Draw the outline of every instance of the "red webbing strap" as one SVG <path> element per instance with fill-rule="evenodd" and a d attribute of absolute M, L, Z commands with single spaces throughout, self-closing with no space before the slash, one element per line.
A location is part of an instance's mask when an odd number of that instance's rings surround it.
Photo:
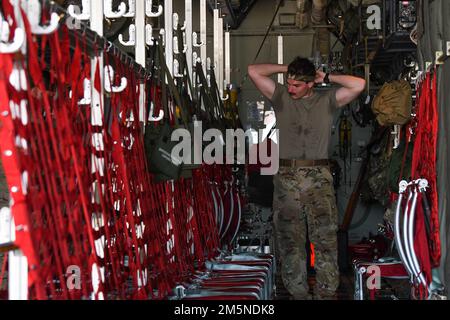
<path fill-rule="evenodd" d="M 184 179 L 185 187 L 185 200 L 187 207 L 189 220 L 188 221 L 189 229 L 192 234 L 193 238 L 188 245 L 189 249 L 192 245 L 194 249 L 195 261 L 197 264 L 197 268 L 203 269 L 205 260 L 204 244 L 202 243 L 200 235 L 201 230 L 199 226 L 202 224 L 201 216 L 200 212 L 195 210 L 193 194 L 193 190 L 194 186 L 193 179 Z M 192 210 L 192 217 L 190 217 L 190 210 Z"/>
<path fill-rule="evenodd" d="M 211 187 L 210 182 L 211 178 L 210 174 L 212 166 L 202 165 L 201 170 L 195 171 L 193 175 L 194 191 L 194 202 L 196 211 L 200 214 L 202 222 L 200 226 L 201 228 L 199 232 L 202 238 L 203 246 L 207 252 L 207 258 L 210 259 L 216 256 L 219 246 L 219 238 L 216 226 L 215 217 L 214 206 L 211 191 Z"/>
<path fill-rule="evenodd" d="M 418 110 L 416 111 L 417 117 L 416 139 L 414 145 L 412 164 L 412 179 L 423 178 L 428 179 L 429 187 L 426 193 L 429 195 L 431 211 L 430 216 L 430 256 L 432 267 L 437 267 L 440 263 L 441 251 L 440 244 L 439 223 L 438 202 L 436 176 L 437 142 L 438 126 L 437 93 L 436 78 L 435 73 L 429 73 L 421 84 L 418 91 L 419 99 Z"/>
<path fill-rule="evenodd" d="M 103 160 L 103 168 L 97 167 L 98 162 L 88 162 L 95 167 L 90 176 L 91 178 L 90 183 L 87 187 L 91 189 L 90 193 L 95 193 L 92 189 L 94 183 L 96 183 L 98 195 L 96 203 L 90 203 L 94 221 L 96 221 L 96 227 L 94 233 L 96 239 L 99 239 L 103 246 L 104 259 L 99 259 L 100 267 L 105 268 L 105 273 L 110 275 L 110 277 L 106 277 L 104 286 L 107 291 L 116 291 L 119 298 L 125 298 L 123 292 L 126 290 L 122 286 L 125 280 L 120 269 L 121 259 L 123 253 L 122 248 L 123 238 L 118 224 L 111 215 L 115 211 L 111 211 L 113 200 L 111 189 L 107 186 L 111 186 L 110 170 L 107 169 L 110 165 L 107 151 L 111 145 L 110 140 L 106 134 L 104 129 L 98 126 L 92 126 L 90 120 L 87 119 L 89 136 L 93 139 L 94 135 L 98 138 L 100 133 L 104 147 L 99 150 L 91 144 L 89 144 L 90 153 L 94 155 L 99 159 Z M 99 77 L 99 67 L 97 64 L 95 75 L 97 80 Z M 98 92 L 101 88 L 97 86 Z M 99 173 L 103 171 L 103 176 Z"/>
<path fill-rule="evenodd" d="M 55 126 L 55 131 L 58 141 L 70 140 L 68 138 L 71 134 L 70 125 L 67 113 L 68 100 L 64 98 L 68 96 L 69 77 L 65 66 L 70 65 L 70 49 L 67 45 L 68 34 L 64 28 L 61 32 L 62 38 L 58 37 L 58 33 L 51 35 L 48 42 L 50 46 L 51 56 L 51 60 L 50 69 L 54 72 L 51 72 L 50 85 L 50 91 L 56 89 L 56 93 L 49 102 L 54 115 L 54 119 L 59 124 Z M 58 237 L 58 243 L 62 262 L 63 276 L 68 265 L 78 263 L 77 258 L 73 258 L 73 256 L 78 257 L 81 253 L 78 244 L 73 244 L 74 255 L 70 256 L 69 251 L 70 250 L 68 242 L 63 235 L 69 233 L 73 241 L 77 236 L 77 232 L 72 228 L 67 228 L 65 221 L 65 215 L 71 216 L 72 212 L 67 212 L 63 204 L 73 203 L 77 197 L 76 193 L 72 192 L 60 181 L 62 177 L 66 176 L 69 182 L 73 178 L 66 175 L 70 170 L 67 165 L 71 158 L 70 151 L 65 145 L 62 145 L 58 153 L 61 158 L 61 168 L 55 178 L 61 197 L 56 199 L 60 203 L 55 203 L 57 210 L 52 213 L 56 213 L 55 218 L 61 223 L 55 230 Z M 74 64 L 71 72 L 79 74 L 80 67 Z M 42 46 L 42 53 L 45 52 L 46 47 Z M 73 291 L 74 297 L 78 296 Z M 64 281 L 63 277 L 60 281 Z"/>
<path fill-rule="evenodd" d="M 143 136 L 140 130 L 137 134 L 135 143 L 137 152 L 136 159 L 139 159 L 136 169 L 136 175 L 141 178 L 141 182 L 143 185 L 143 191 L 142 206 L 143 212 L 147 213 L 145 238 L 148 245 L 149 255 L 152 259 L 151 263 L 153 272 L 152 276 L 158 289 L 158 294 L 161 298 L 166 295 L 172 287 L 168 279 L 170 278 L 168 272 L 169 268 L 167 264 L 168 259 L 164 244 L 168 242 L 165 225 L 166 221 L 165 217 L 165 198 L 161 191 L 162 184 L 151 184 L 152 178 L 146 167 L 145 154 Z"/>
<path fill-rule="evenodd" d="M 12 71 L 12 60 L 11 56 L 2 54 L 0 70 L 1 74 L 0 79 L 0 91 L 2 123 L 0 129 L 2 162 L 4 167 L 5 174 L 13 203 L 11 207 L 11 214 L 15 221 L 16 228 L 16 239 L 15 243 L 20 247 L 24 254 L 28 258 L 28 262 L 31 267 L 28 276 L 29 285 L 33 285 L 39 282 L 39 273 L 32 268 L 38 266 L 40 262 L 33 244 L 32 229 L 28 214 L 29 210 L 27 201 L 27 194 L 30 190 L 25 190 L 22 182 L 23 162 L 26 157 L 26 150 L 23 150 L 24 146 L 16 145 L 16 140 L 24 139 L 28 138 L 23 134 L 24 128 L 16 128 L 24 126 L 22 122 L 18 117 L 16 108 L 10 108 L 8 97 L 11 99 L 11 103 L 20 103 L 25 94 L 21 91 L 16 91 L 7 82 Z M 20 110 L 19 115 L 24 116 L 23 112 L 27 110 Z M 42 297 L 45 293 L 41 291 L 39 293 Z M 16 110 L 13 115 L 13 109 Z"/>
<path fill-rule="evenodd" d="M 22 162 L 21 164 L 22 151 L 17 150 L 16 143 L 17 132 L 15 128 L 17 120 L 12 118 L 9 100 L 10 95 L 7 89 L 7 82 L 12 71 L 12 55 L 0 54 L 0 112 L 1 118 L 0 135 L 1 145 L 0 143 L 2 162 L 12 201 L 11 214 L 15 221 L 16 229 L 16 238 L 15 242 L 22 250 L 27 257 L 30 265 L 33 266 L 37 265 L 39 260 L 34 251 L 32 239 L 30 232 L 30 223 L 28 217 L 28 208 L 26 200 L 26 192 L 23 187 L 22 182 Z M 29 284 L 33 284 L 38 280 L 39 274 L 36 272 L 29 272 Z"/>
<path fill-rule="evenodd" d="M 145 228 L 144 237 L 145 242 L 148 246 L 148 257 L 153 260 L 148 262 L 152 272 L 151 276 L 154 281 L 153 285 L 158 288 L 158 296 L 154 295 L 152 290 L 152 297 L 157 298 L 162 297 L 168 293 L 172 286 L 169 283 L 168 279 L 169 275 L 168 272 L 170 268 L 167 265 L 168 258 L 165 249 L 161 244 L 169 242 L 170 236 L 164 234 L 167 221 L 164 204 L 166 196 L 161 193 L 161 183 L 158 187 L 151 183 L 151 178 L 146 169 L 145 153 L 141 126 L 138 118 L 139 110 L 138 100 L 139 92 L 135 93 L 132 88 L 135 88 L 137 84 L 131 84 L 127 89 L 128 95 L 121 95 L 122 99 L 120 103 L 122 115 L 127 115 L 132 110 L 134 117 L 133 125 L 129 126 L 124 122 L 120 122 L 121 135 L 128 138 L 125 145 L 130 145 L 130 140 L 134 141 L 131 153 L 126 148 L 122 148 L 125 153 L 125 163 L 129 164 L 126 169 L 130 170 L 129 179 L 130 186 L 134 186 L 133 203 L 139 203 L 143 216 Z M 130 71 L 127 77 L 130 82 L 136 82 Z"/>
<path fill-rule="evenodd" d="M 146 218 L 142 209 L 142 200 L 145 199 L 145 194 L 138 187 L 142 179 L 137 170 L 142 164 L 141 152 L 138 148 L 136 142 L 139 138 L 139 134 L 141 127 L 139 120 L 139 109 L 138 98 L 140 94 L 138 85 L 134 75 L 115 57 L 117 77 L 127 76 L 128 84 L 124 92 L 117 95 L 119 98 L 121 117 L 122 121 L 118 122 L 120 130 L 122 145 L 123 164 L 126 175 L 125 180 L 129 186 L 126 194 L 125 201 L 130 202 L 130 208 L 132 205 L 132 214 L 134 221 L 136 235 L 133 245 L 135 249 L 135 258 L 137 263 L 135 263 L 134 277 L 139 275 L 140 289 L 136 283 L 137 290 L 135 296 L 136 299 L 148 298 L 148 294 L 153 291 L 152 283 L 148 279 L 149 266 L 150 260 L 148 254 L 148 249 L 145 249 L 146 240 L 145 229 L 149 223 Z M 123 121 L 128 117 L 132 115 L 131 121 Z M 139 238 L 137 235 L 137 230 L 139 230 Z"/>
<path fill-rule="evenodd" d="M 189 245 L 190 242 L 188 238 L 189 234 L 189 223 L 188 219 L 189 215 L 186 204 L 186 198 L 182 195 L 187 193 L 184 187 L 183 179 L 179 179 L 174 184 L 174 208 L 175 216 L 174 227 L 179 240 L 174 244 L 178 249 L 179 272 L 182 280 L 187 280 L 194 270 L 193 261 Z"/>
<path fill-rule="evenodd" d="M 158 216 L 150 220 L 147 224 L 152 224 L 153 231 L 149 227 L 147 230 L 152 233 L 159 235 L 159 239 L 157 239 L 151 244 L 153 247 L 157 247 L 155 251 L 162 255 L 165 254 L 161 249 L 161 243 L 167 243 L 174 240 L 170 238 L 174 231 L 174 226 L 172 220 L 172 229 L 168 233 L 166 238 L 161 234 L 167 229 L 161 226 L 167 226 L 168 219 L 166 210 L 164 206 L 166 201 L 170 204 L 168 209 L 172 208 L 171 200 L 172 198 L 171 191 L 167 189 L 165 190 L 169 193 L 164 194 L 162 198 L 160 197 L 153 198 L 153 202 L 147 204 L 147 207 L 153 207 L 156 213 L 160 213 Z M 135 158 L 139 160 L 141 170 L 135 172 L 136 178 L 141 177 L 143 172 L 146 172 L 147 176 L 146 181 L 150 181 L 148 173 L 145 168 L 146 166 L 144 146 L 142 138 L 142 135 L 137 136 L 141 131 L 137 116 L 135 116 L 136 122 L 139 126 L 136 131 L 136 139 L 140 140 L 139 143 L 139 156 Z M 157 280 L 158 292 L 167 291 L 171 288 L 166 280 L 168 277 L 172 278 L 172 274 L 169 275 L 169 268 L 167 264 L 172 262 L 160 263 L 158 272 L 162 278 L 159 282 Z M 148 193 L 153 194 L 155 193 L 155 185 L 149 185 Z M 134 112 L 135 115 L 139 114 L 138 104 L 134 104 Z M 143 196 L 143 199 L 152 200 L 147 196 Z M 160 206 L 157 210 L 155 204 Z M 175 281 L 176 276 L 170 280 Z M 179 270 L 172 270 L 172 273 Z"/>
<path fill-rule="evenodd" d="M 167 198 L 166 197 L 168 208 L 168 222 L 171 227 L 172 233 L 172 237 L 171 241 L 172 245 L 173 263 L 173 267 L 176 268 L 176 274 L 171 275 L 177 283 L 183 281 L 182 274 L 184 270 L 184 265 L 182 259 L 183 255 L 182 250 L 183 249 L 180 240 L 183 237 L 180 233 L 180 228 L 177 224 L 176 221 L 175 204 L 176 206 L 175 193 L 174 195 L 176 189 L 175 182 L 167 181 L 165 183 L 165 187 Z"/>
<path fill-rule="evenodd" d="M 46 226 L 53 230 L 52 243 L 53 251 L 49 257 L 54 258 L 57 267 L 56 274 L 60 279 L 62 289 L 62 297 L 66 299 L 65 281 L 64 274 L 67 267 L 75 262 L 82 266 L 83 255 L 77 255 L 74 260 L 68 256 L 69 250 L 68 243 L 63 237 L 67 223 L 64 223 L 63 215 L 69 215 L 70 222 L 70 214 L 78 214 L 77 210 L 68 211 L 70 204 L 75 199 L 69 199 L 64 181 L 69 181 L 75 177 L 65 176 L 71 172 L 66 163 L 72 158 L 77 160 L 79 156 L 73 154 L 76 149 L 72 144 L 70 153 L 63 151 L 68 144 L 59 142 L 67 140 L 67 136 L 59 129 L 71 127 L 65 107 L 68 95 L 65 82 L 66 78 L 63 68 L 58 67 L 67 65 L 62 59 L 69 56 L 69 52 L 61 54 L 57 34 L 52 35 L 53 40 L 51 48 L 52 54 L 52 61 L 51 68 L 56 73 L 50 80 L 50 84 L 56 85 L 58 99 L 51 105 L 47 95 L 47 90 L 42 78 L 35 45 L 32 41 L 32 36 L 28 33 L 29 47 L 29 66 L 34 83 L 41 93 L 41 99 L 35 99 L 30 95 L 30 105 L 35 118 L 36 125 L 42 128 L 38 129 L 39 141 L 44 142 L 45 160 L 43 160 L 45 176 L 50 178 L 52 188 L 46 192 L 51 199 L 49 205 L 53 208 L 46 211 L 46 218 L 50 221 L 54 219 L 56 223 Z M 90 248 L 85 248 L 86 255 L 90 253 L 90 259 L 83 258 L 85 261 L 89 260 L 93 263 L 97 261 L 93 248 L 95 248 L 90 225 L 90 216 L 85 203 L 84 220 L 88 227 L 87 234 L 90 241 Z M 72 230 L 72 243 L 79 242 L 80 230 Z M 89 284 L 88 278 L 82 274 L 85 286 Z M 45 119 L 39 107 L 43 104 L 45 112 Z M 79 172 L 77 163 L 75 160 L 75 172 Z M 50 282 L 53 277 L 51 273 L 47 275 Z M 63 214 L 62 203 L 66 204 Z M 49 147 L 44 141 L 51 142 Z M 80 189 L 82 198 L 85 193 Z M 50 163 L 50 159 L 54 159 L 56 162 Z M 52 296 L 56 296 L 56 292 L 52 292 Z M 88 288 L 84 288 L 85 295 Z M 73 195 L 77 195 L 74 190 Z M 73 73 L 77 72 L 74 68 Z M 68 157 L 71 153 L 72 157 Z M 82 268 L 85 270 L 90 268 Z"/>
<path fill-rule="evenodd" d="M 12 41 L 15 33 L 11 30 L 15 30 L 17 26 L 17 23 L 15 19 L 14 7 L 13 6 L 9 0 L 2 0 L 2 12 L 4 19 L 2 19 L 8 21 L 10 30 L 9 39 L 8 39 L 11 43 Z"/>
<path fill-rule="evenodd" d="M 161 263 L 164 267 L 161 272 L 161 276 L 168 281 L 168 287 L 172 289 L 176 282 L 173 276 L 176 271 L 176 267 L 173 266 L 174 261 L 173 250 L 170 250 L 169 245 L 174 243 L 172 237 L 173 232 L 173 228 L 169 228 L 168 221 L 168 214 L 169 198 L 166 192 L 166 187 L 167 183 L 159 183 L 155 184 L 156 189 L 156 200 L 159 205 L 157 211 L 159 214 L 161 223 L 158 229 L 162 231 L 161 233 L 162 239 L 161 243 L 156 245 L 161 246 L 161 257 L 160 259 Z"/>
<path fill-rule="evenodd" d="M 122 102 L 122 93 L 111 93 L 109 112 L 102 105 L 102 126 L 89 126 L 93 134 L 101 133 L 105 146 L 103 150 L 92 150 L 103 162 L 104 172 L 103 177 L 97 169 L 95 180 L 100 184 L 113 189 L 107 196 L 107 192 L 100 197 L 101 206 L 105 206 L 103 214 L 107 221 L 114 221 L 116 234 L 111 234 L 107 228 L 102 228 L 108 247 L 109 259 L 114 259 L 114 268 L 117 273 L 117 284 L 120 288 L 120 294 L 122 298 L 142 299 L 147 297 L 146 289 L 142 287 L 147 283 L 142 276 L 144 270 L 141 266 L 140 254 L 143 249 L 137 240 L 137 226 L 141 224 L 136 222 L 134 217 L 136 213 L 133 209 L 134 203 L 129 188 L 128 174 L 122 146 L 127 144 L 123 137 L 118 120 L 121 110 L 117 109 Z M 97 64 L 95 73 L 94 86 L 99 93 L 101 91 L 100 72 L 102 72 Z M 122 71 L 116 65 L 116 78 L 112 79 L 111 74 L 105 74 L 113 86 L 117 77 L 123 76 Z M 112 207 L 118 215 L 118 221 L 110 215 Z M 104 52 L 105 65 L 109 65 L 109 56 Z M 132 280 L 132 288 L 128 283 L 129 276 Z M 122 118 L 126 118 L 126 112 L 123 113 Z M 114 239 L 114 241 L 107 240 L 109 238 Z M 110 115 L 106 119 L 105 115 Z"/>
<path fill-rule="evenodd" d="M 143 138 L 140 134 L 139 145 L 139 155 L 140 165 L 135 175 L 141 175 L 145 172 L 144 186 L 145 184 L 145 194 L 142 199 L 143 201 L 142 206 L 147 214 L 145 239 L 148 244 L 149 256 L 151 259 L 152 278 L 154 282 L 154 287 L 158 287 L 158 296 L 163 297 L 171 290 L 172 286 L 169 270 L 169 261 L 166 246 L 169 236 L 166 232 L 166 226 L 167 222 L 165 208 L 165 196 L 161 191 L 161 184 L 155 185 L 150 183 L 151 177 L 146 168 L 146 164 L 144 152 Z"/>
<path fill-rule="evenodd" d="M 54 151 L 57 160 L 60 155 L 62 157 L 61 162 L 64 166 L 64 170 L 60 170 L 60 177 L 67 176 L 67 182 L 75 178 L 70 174 L 71 170 L 67 165 L 70 160 L 74 155 L 74 148 L 72 144 L 70 153 L 68 147 L 72 142 L 70 137 L 70 122 L 66 107 L 68 94 L 67 87 L 70 72 L 78 74 L 80 78 L 81 65 L 72 65 L 72 70 L 66 69 L 70 64 L 67 59 L 70 55 L 69 47 L 67 44 L 68 38 L 68 34 L 63 29 L 62 34 L 65 35 L 61 43 L 66 45 L 60 48 L 60 41 L 57 33 L 53 34 L 50 39 L 51 47 L 51 69 L 54 70 L 50 82 L 56 86 L 58 99 L 52 106 L 55 118 L 58 124 L 55 131 L 59 136 L 56 141 L 68 141 L 60 145 L 62 149 L 58 152 Z M 91 248 L 86 248 L 85 254 L 90 255 L 85 257 L 90 263 L 85 270 L 90 274 L 90 266 L 94 263 L 100 266 L 99 261 L 93 249 L 92 244 L 94 233 L 90 225 L 90 221 L 92 209 L 84 210 L 85 221 L 89 221 L 87 230 L 83 230 L 91 240 Z M 65 185 L 61 185 L 63 198 L 58 200 L 67 205 L 76 201 L 77 196 L 75 191 L 72 194 L 74 198 L 68 198 Z M 66 255 L 68 252 L 68 242 L 64 239 L 59 239 L 61 247 L 61 254 Z M 84 255 L 76 256 L 74 260 L 64 258 L 65 266 L 69 263 L 80 263 L 79 259 Z M 72 232 L 73 242 L 77 242 L 78 235 L 74 229 Z M 65 212 L 68 216 L 68 222 L 77 218 L 72 216 L 72 212 Z M 60 225 L 60 230 L 56 229 L 58 232 L 67 233 L 64 225 Z M 87 281 L 86 284 L 90 284 L 89 276 L 83 275 Z M 76 164 L 75 173 L 80 171 Z M 62 222 L 64 218 L 60 216 L 58 219 Z M 85 193 L 82 193 L 82 197 L 85 197 Z M 85 295 L 88 288 L 85 288 Z M 85 188 L 85 186 L 80 186 L 80 188 Z M 89 188 L 87 184 L 86 189 Z M 78 94 L 76 99 L 78 100 Z"/>
<path fill-rule="evenodd" d="M 193 179 L 180 179 L 180 202 L 183 206 L 184 216 L 184 224 L 187 226 L 181 230 L 185 233 L 185 253 L 187 257 L 188 269 L 190 275 L 194 272 L 195 264 L 200 268 L 203 266 L 205 258 L 203 245 L 200 239 L 200 232 L 199 226 L 200 224 L 198 220 L 200 216 L 198 212 L 194 209 L 192 189 L 193 187 Z"/>
<path fill-rule="evenodd" d="M 124 225 L 128 225 L 131 236 L 129 240 L 131 243 L 128 245 L 129 263 L 130 274 L 133 280 L 133 284 L 136 289 L 138 286 L 138 276 L 141 277 L 143 269 L 141 265 L 140 252 L 143 248 L 142 244 L 140 244 L 137 238 L 137 226 L 141 224 L 134 208 L 133 207 L 136 203 L 132 197 L 130 189 L 130 185 L 133 181 L 130 180 L 124 153 L 128 146 L 126 145 L 122 135 L 118 120 L 120 113 L 123 123 L 127 117 L 127 112 L 120 112 L 116 109 L 119 101 L 114 99 L 114 97 L 119 97 L 123 94 L 114 94 L 113 92 L 111 102 L 112 113 L 111 136 L 113 142 L 112 147 L 112 158 L 113 162 L 116 166 L 116 177 L 119 184 L 123 186 L 120 202 L 120 210 L 123 210 L 125 221 Z M 128 83 L 128 87 L 132 87 L 133 83 Z M 116 66 L 116 73 L 120 75 L 119 71 Z M 105 60 L 108 65 L 107 54 Z M 110 79 L 111 83 L 114 83 L 114 79 Z M 139 294 L 145 295 L 145 292 L 140 292 Z M 142 278 L 140 282 L 142 286 Z M 142 287 L 141 289 L 145 291 Z"/>
<path fill-rule="evenodd" d="M 40 106 L 40 98 L 37 98 L 41 93 L 40 89 L 36 88 L 37 95 L 33 95 L 28 90 L 28 100 L 32 122 L 32 126 L 30 132 L 27 136 L 29 140 L 32 159 L 38 160 L 36 166 L 32 165 L 31 161 L 24 161 L 24 170 L 33 172 L 30 181 L 30 185 L 36 188 L 36 194 L 30 190 L 29 197 L 31 206 L 30 211 L 35 213 L 34 219 L 37 223 L 36 227 L 33 231 L 32 237 L 36 247 L 35 252 L 43 251 L 43 256 L 44 264 L 40 269 L 36 269 L 40 276 L 41 280 L 35 287 L 37 299 L 44 299 L 48 297 L 40 293 L 48 279 L 52 277 L 52 272 L 53 268 L 58 269 L 58 274 L 62 274 L 62 264 L 56 252 L 58 251 L 58 236 L 54 230 L 60 226 L 54 221 L 53 212 L 58 211 L 56 195 L 49 193 L 54 190 L 58 190 L 55 179 L 52 175 L 53 163 L 50 162 L 52 158 L 49 146 L 45 142 L 45 138 L 48 132 L 41 114 L 36 105 Z M 53 283 L 49 283 L 52 296 L 56 291 Z M 33 289 L 33 284 L 30 283 L 30 290 Z M 27 80 L 28 89 L 30 84 Z M 34 296 L 31 291 L 30 297 Z"/>
<path fill-rule="evenodd" d="M 439 213 L 438 202 L 437 177 L 436 178 L 437 171 L 436 167 L 437 155 L 437 148 L 439 124 L 438 114 L 437 83 L 437 73 L 434 73 L 431 92 L 431 106 L 430 115 L 432 126 L 432 137 L 431 159 L 433 159 L 433 166 L 427 168 L 432 179 L 432 182 L 430 190 L 432 195 L 430 198 L 431 206 L 431 242 L 430 253 L 433 268 L 439 266 L 441 256 L 440 233 Z"/>

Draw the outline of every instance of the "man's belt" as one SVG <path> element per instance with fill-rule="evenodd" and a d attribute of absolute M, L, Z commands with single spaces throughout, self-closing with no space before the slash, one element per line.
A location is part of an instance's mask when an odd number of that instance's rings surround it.
<path fill-rule="evenodd" d="M 324 166 L 329 166 L 331 162 L 327 159 L 311 160 L 307 160 L 287 159 L 280 159 L 280 166 L 285 167 L 303 167 Z"/>

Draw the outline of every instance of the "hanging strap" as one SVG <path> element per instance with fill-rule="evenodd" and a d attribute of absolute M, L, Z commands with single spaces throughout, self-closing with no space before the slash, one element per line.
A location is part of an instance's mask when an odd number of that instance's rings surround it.
<path fill-rule="evenodd" d="M 265 35 L 255 56 L 253 63 L 255 63 L 261 51 L 264 44 L 271 29 L 276 17 L 281 6 L 284 1 L 285 0 L 279 0 L 278 3 L 277 7 L 270 23 L 269 26 L 266 31 Z"/>
<path fill-rule="evenodd" d="M 284 2 L 284 0 L 279 0 L 278 3 L 277 7 L 270 23 L 266 31 L 265 35 L 253 60 L 253 62 L 254 64 L 257 60 L 270 31 L 272 27 L 279 10 L 281 6 Z M 248 78 L 248 74 L 246 74 L 246 75 L 241 83 L 241 86 L 246 82 Z"/>
<path fill-rule="evenodd" d="M 176 105 L 178 105 L 181 111 L 181 119 L 184 124 L 187 128 L 188 124 L 187 116 L 183 107 L 182 100 L 178 91 L 176 88 L 174 81 L 168 68 L 165 60 L 161 44 L 163 40 L 160 38 L 158 42 L 159 57 L 160 57 L 159 61 L 161 66 L 161 73 L 167 80 L 167 86 L 168 90 L 174 99 Z M 161 80 L 161 85 L 163 89 L 163 103 L 168 110 L 167 106 L 168 106 L 167 102 L 168 101 L 164 102 L 165 96 L 167 100 L 167 96 L 168 95 L 164 94 L 165 86 L 165 80 L 163 76 L 160 80 Z M 178 119 L 175 111 L 174 114 L 175 125 L 179 125 Z"/>

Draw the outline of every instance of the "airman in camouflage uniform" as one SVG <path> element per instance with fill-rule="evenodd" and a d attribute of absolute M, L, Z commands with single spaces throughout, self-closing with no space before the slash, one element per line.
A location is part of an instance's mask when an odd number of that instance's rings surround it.
<path fill-rule="evenodd" d="M 305 246 L 307 233 L 305 224 L 308 224 L 309 238 L 314 245 L 315 256 L 316 284 L 314 291 L 314 298 L 321 299 L 328 299 L 333 297 L 339 283 L 339 274 L 337 260 L 337 221 L 338 215 L 335 200 L 332 176 L 328 167 L 281 167 L 278 173 L 274 178 L 274 225 L 278 256 L 281 261 L 281 269 L 283 282 L 287 290 L 297 299 L 301 300 L 311 298 L 308 293 L 309 289 L 307 281 L 307 260 Z"/>
<path fill-rule="evenodd" d="M 314 290 L 314 296 L 319 299 L 332 299 L 339 282 L 339 275 L 337 261 L 337 212 L 333 187 L 332 176 L 328 167 L 329 144 L 335 111 L 358 97 L 365 87 L 365 79 L 347 75 L 331 75 L 317 69 L 307 58 L 297 57 L 289 65 L 271 64 L 253 64 L 248 67 L 248 74 L 259 91 L 272 102 L 279 134 L 279 149 L 280 169 L 274 180 L 274 199 L 273 203 L 275 239 L 278 249 L 277 258 L 281 261 L 282 279 L 287 289 L 295 299 L 308 299 L 307 266 L 307 254 L 305 246 L 308 231 L 309 238 L 315 249 L 316 284 Z M 278 73 L 287 73 L 286 86 L 275 82 L 271 77 Z M 332 83 L 336 85 L 330 90 L 316 91 L 314 87 L 315 83 Z"/>

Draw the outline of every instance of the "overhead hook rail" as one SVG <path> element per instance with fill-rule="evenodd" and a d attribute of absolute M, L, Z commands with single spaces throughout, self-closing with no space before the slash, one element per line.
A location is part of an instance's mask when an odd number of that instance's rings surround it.
<path fill-rule="evenodd" d="M 153 11 L 153 0 L 146 0 L 146 8 L 145 10 L 147 17 L 158 17 L 162 15 L 163 11 L 163 6 L 161 5 L 158 6 L 158 10 L 156 11 L 157 12 Z"/>
<path fill-rule="evenodd" d="M 89 28 L 86 22 L 80 22 L 80 27 L 71 30 L 78 38 L 86 42 L 88 48 L 102 48 L 108 52 L 118 57 L 120 61 L 127 65 L 131 65 L 133 69 L 140 79 L 150 79 L 152 75 L 151 71 L 144 68 L 120 49 L 115 45 L 102 36 L 99 36 L 98 33 Z M 82 12 L 80 15 L 80 6 L 76 5 L 70 5 L 67 10 L 61 6 L 49 0 L 43 0 L 50 6 L 51 6 L 58 15 L 69 15 L 78 20 L 89 20 L 91 15 L 90 8 L 90 0 L 82 0 Z M 17 29 L 18 33 L 17 37 L 17 41 L 21 40 L 21 36 L 20 33 L 23 32 L 23 41 L 25 41 L 25 33 L 19 29 Z M 15 39 L 14 43 L 18 44 Z M 12 51 L 13 48 L 7 49 Z M 1 46 L 4 47 L 2 42 Z"/>

